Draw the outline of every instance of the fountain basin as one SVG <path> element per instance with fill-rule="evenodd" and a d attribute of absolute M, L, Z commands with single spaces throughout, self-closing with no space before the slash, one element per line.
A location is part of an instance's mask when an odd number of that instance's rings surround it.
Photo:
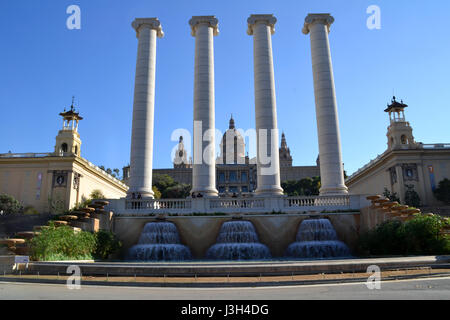
<path fill-rule="evenodd" d="M 307 259 L 308 258 L 318 259 L 322 258 L 345 257 L 350 257 L 351 255 L 350 251 L 346 244 L 340 241 L 332 240 L 326 241 L 311 241 L 295 242 L 290 245 L 289 246 L 286 251 L 286 256 L 288 257 L 303 258 Z"/>
<path fill-rule="evenodd" d="M 209 248 L 206 254 L 206 259 L 223 260 L 261 260 L 270 259 L 271 255 L 268 247 L 260 243 L 218 243 Z"/>
<path fill-rule="evenodd" d="M 181 244 L 139 244 L 130 248 L 128 260 L 139 261 L 172 261 L 191 260 L 192 258 L 190 251 L 187 247 Z"/>

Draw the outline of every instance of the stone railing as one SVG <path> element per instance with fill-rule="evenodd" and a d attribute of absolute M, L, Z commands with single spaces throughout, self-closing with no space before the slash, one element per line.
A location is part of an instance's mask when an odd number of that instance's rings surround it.
<path fill-rule="evenodd" d="M 52 153 L 3 153 L 5 154 L 0 154 L 0 158 L 35 158 L 50 157 L 55 155 Z"/>
<path fill-rule="evenodd" d="M 422 148 L 425 149 L 450 149 L 450 143 L 438 143 L 434 144 L 421 144 Z"/>
<path fill-rule="evenodd" d="M 284 208 L 307 207 L 324 207 L 331 206 L 329 207 L 344 206 L 350 206 L 350 196 L 345 195 L 343 196 L 322 196 L 300 197 L 288 197 L 284 199 Z"/>
<path fill-rule="evenodd" d="M 191 199 L 166 199 L 162 200 L 150 199 L 135 199 L 131 200 L 127 199 L 125 202 L 125 210 L 150 211 L 159 211 L 157 210 L 166 211 L 172 211 L 170 210 L 182 211 L 191 209 Z"/>
<path fill-rule="evenodd" d="M 230 208 L 264 208 L 265 204 L 264 199 L 258 199 L 238 198 L 221 198 L 217 199 L 209 199 L 209 208 L 213 209 Z"/>
<path fill-rule="evenodd" d="M 300 213 L 330 211 L 337 211 L 342 210 L 346 212 L 353 210 L 357 211 L 365 205 L 360 195 L 343 195 L 341 196 L 325 196 L 295 197 L 275 196 L 277 197 L 229 198 L 214 198 L 160 199 L 110 199 L 110 205 L 108 210 L 113 211 L 118 215 L 144 215 L 162 213 L 189 215 L 195 213 L 222 213 L 235 214 L 239 213 L 256 214 L 269 214 L 273 212 L 286 213 Z"/>

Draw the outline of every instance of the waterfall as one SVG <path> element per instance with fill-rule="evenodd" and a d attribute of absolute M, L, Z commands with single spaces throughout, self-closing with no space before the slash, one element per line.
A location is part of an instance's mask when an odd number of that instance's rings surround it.
<path fill-rule="evenodd" d="M 226 221 L 221 227 L 216 243 L 207 250 L 206 257 L 208 259 L 221 260 L 248 260 L 267 259 L 272 258 L 268 247 L 260 243 L 257 234 L 253 225 L 250 221 Z"/>
<path fill-rule="evenodd" d="M 350 251 L 346 244 L 338 240 L 337 234 L 329 219 L 308 219 L 310 220 L 305 220 L 300 224 L 296 238 L 296 242 L 292 243 L 287 249 L 285 256 L 299 258 L 319 258 L 342 257 L 347 257 L 351 256 Z"/>
<path fill-rule="evenodd" d="M 151 222 L 146 224 L 141 234 L 138 244 L 130 248 L 128 258 L 130 260 L 143 261 L 172 261 L 189 260 L 193 258 L 188 247 L 181 244 L 177 227 L 172 222 Z"/>

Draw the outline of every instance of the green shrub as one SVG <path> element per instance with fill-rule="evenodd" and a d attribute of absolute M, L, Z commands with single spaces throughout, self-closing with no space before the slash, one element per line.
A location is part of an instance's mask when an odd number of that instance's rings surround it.
<path fill-rule="evenodd" d="M 32 254 L 32 259 L 40 261 L 69 260 L 76 260 L 93 259 L 93 253 L 96 247 L 96 239 L 93 233 L 83 231 L 75 232 L 72 228 L 65 226 L 56 227 L 51 221 L 49 224 L 49 228 L 41 230 L 40 234 L 32 239 L 30 243 Z"/>
<path fill-rule="evenodd" d="M 23 209 L 23 213 L 26 215 L 35 215 L 40 213 L 32 206 L 28 206 Z"/>
<path fill-rule="evenodd" d="M 450 238 L 440 234 L 441 229 L 449 223 L 440 217 L 435 215 L 433 216 L 418 216 L 411 220 L 404 222 L 395 220 L 387 221 L 381 224 L 374 229 L 361 235 L 358 242 L 357 249 L 359 255 L 411 255 L 434 254 L 446 254 L 450 253 Z"/>
<path fill-rule="evenodd" d="M 393 220 L 395 221 L 388 221 L 381 224 L 374 229 L 361 235 L 359 239 L 357 252 L 358 251 L 360 255 L 392 255 L 401 254 L 404 250 L 404 242 L 400 230 L 402 226 L 402 222 Z"/>
<path fill-rule="evenodd" d="M 445 254 L 450 253 L 450 240 L 444 236 L 440 235 L 440 231 L 446 223 L 441 217 L 434 215 L 436 216 L 419 216 L 412 220 L 405 222 L 401 230 L 403 234 L 407 254 Z"/>
<path fill-rule="evenodd" d="M 8 214 L 14 214 L 19 213 L 21 212 L 23 208 L 20 202 L 17 200 L 12 196 L 5 194 L 0 194 L 0 211 L 3 211 L 3 213 Z"/>
<path fill-rule="evenodd" d="M 90 195 L 90 199 L 105 199 L 105 197 L 101 190 L 97 189 L 96 189 L 92 190 L 92 191 Z"/>
<path fill-rule="evenodd" d="M 101 231 L 95 233 L 96 242 L 96 246 L 94 254 L 94 257 L 98 259 L 107 259 L 109 255 L 114 253 L 121 248 L 122 245 L 120 241 L 116 238 L 114 234 L 108 231 L 99 230 Z"/>
<path fill-rule="evenodd" d="M 157 199 L 161 199 L 162 194 L 161 193 L 156 186 L 152 186 L 152 190 L 154 194 L 154 198 Z"/>

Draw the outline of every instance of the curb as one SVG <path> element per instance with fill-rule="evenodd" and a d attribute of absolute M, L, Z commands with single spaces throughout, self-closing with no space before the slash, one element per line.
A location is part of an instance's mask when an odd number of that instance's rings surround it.
<path fill-rule="evenodd" d="M 341 279 L 319 280 L 280 281 L 250 282 L 231 283 L 227 282 L 209 283 L 178 283 L 132 282 L 97 281 L 81 281 L 80 285 L 89 286 L 122 287 L 139 287 L 184 288 L 221 288 L 244 287 L 270 287 L 277 286 L 281 287 L 305 285 L 337 284 L 354 283 L 359 283 L 363 284 L 366 282 L 366 278 L 357 278 L 355 279 Z M 66 280 L 48 279 L 32 279 L 20 278 L 0 277 L 0 284 L 3 282 L 24 283 L 45 284 L 66 284 Z M 427 278 L 438 278 L 450 276 L 450 272 L 446 273 L 427 274 L 411 275 L 405 275 L 385 277 L 380 280 L 385 281 L 405 280 Z"/>

